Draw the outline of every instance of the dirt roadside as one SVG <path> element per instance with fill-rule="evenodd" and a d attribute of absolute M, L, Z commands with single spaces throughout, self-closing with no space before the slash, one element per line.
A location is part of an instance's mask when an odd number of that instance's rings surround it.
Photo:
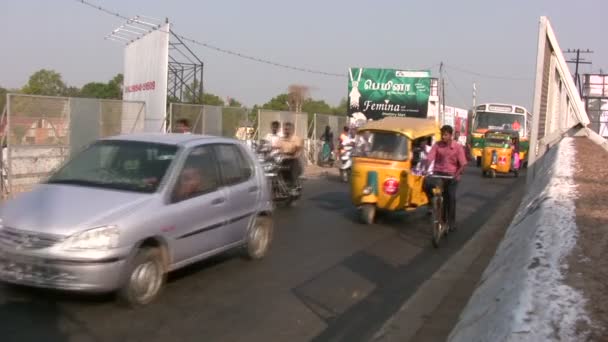
<path fill-rule="evenodd" d="M 590 331 L 589 341 L 608 341 L 608 301 L 606 295 L 608 291 L 608 214 L 607 210 L 608 200 L 608 152 L 603 149 L 589 139 L 581 137 L 575 140 L 577 167 L 575 178 L 578 195 L 575 201 L 576 209 L 576 221 L 579 233 L 576 245 L 567 261 L 568 269 L 566 276 L 567 283 L 580 291 L 587 301 L 585 309 L 589 314 L 594 326 L 579 325 L 577 329 L 582 332 Z"/>

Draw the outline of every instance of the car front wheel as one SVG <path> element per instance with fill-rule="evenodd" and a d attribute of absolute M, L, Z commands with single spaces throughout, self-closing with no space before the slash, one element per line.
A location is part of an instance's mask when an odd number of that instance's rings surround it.
<path fill-rule="evenodd" d="M 145 305 L 150 303 L 158 297 L 161 291 L 165 281 L 165 273 L 161 251 L 157 248 L 142 248 L 137 253 L 130 264 L 125 283 L 118 293 L 120 301 L 131 307 L 136 307 Z"/>

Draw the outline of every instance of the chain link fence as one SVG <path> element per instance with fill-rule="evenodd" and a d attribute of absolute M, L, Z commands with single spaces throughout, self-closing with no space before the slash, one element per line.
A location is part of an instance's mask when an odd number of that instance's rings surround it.
<path fill-rule="evenodd" d="M 191 126 L 192 133 L 220 136 L 236 138 L 240 127 L 250 127 L 251 125 L 249 118 L 249 110 L 241 107 L 228 107 L 192 104 L 171 103 L 169 110 L 169 132 L 174 132 L 177 121 L 181 119 L 187 119 Z"/>
<path fill-rule="evenodd" d="M 145 115 L 145 104 L 141 102 L 130 102 L 126 101 L 25 95 L 19 94 L 7 94 L 6 110 L 0 120 L 2 148 L 1 183 L 3 197 L 26 191 L 47 177 L 54 170 L 61 165 L 70 154 L 80 150 L 98 138 L 125 133 L 142 131 Z"/>

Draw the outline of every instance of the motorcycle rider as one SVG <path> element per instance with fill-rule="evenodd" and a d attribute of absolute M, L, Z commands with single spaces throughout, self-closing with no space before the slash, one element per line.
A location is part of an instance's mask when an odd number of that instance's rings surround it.
<path fill-rule="evenodd" d="M 300 159 L 303 147 L 303 140 L 294 134 L 294 125 L 290 122 L 285 122 L 283 125 L 283 135 L 276 143 L 273 147 L 277 148 L 284 157 L 283 164 L 286 168 L 283 174 L 284 178 L 292 188 L 296 184 L 298 178 L 302 172 L 302 167 L 300 163 Z"/>
<path fill-rule="evenodd" d="M 349 132 L 350 130 L 348 126 L 343 126 L 343 131 L 339 138 L 339 156 L 341 157 L 344 152 L 344 151 L 343 147 L 350 143 L 350 136 Z"/>
<path fill-rule="evenodd" d="M 275 146 L 277 143 L 281 138 L 281 134 L 279 133 L 280 123 L 277 121 L 273 121 L 271 124 L 271 132 L 266 135 L 265 140 L 269 142 L 271 146 Z"/>

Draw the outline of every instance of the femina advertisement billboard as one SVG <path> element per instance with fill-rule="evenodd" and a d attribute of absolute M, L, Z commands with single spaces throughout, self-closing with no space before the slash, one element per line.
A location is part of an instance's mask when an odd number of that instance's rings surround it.
<path fill-rule="evenodd" d="M 150 132 L 161 132 L 164 128 L 166 113 L 169 39 L 169 24 L 167 23 L 129 44 L 125 47 L 124 64 L 124 77 L 123 100 L 144 101 L 146 105 L 146 114 L 144 126 L 144 130 Z"/>
<path fill-rule="evenodd" d="M 356 119 L 375 120 L 388 116 L 427 118 L 430 91 L 431 76 L 429 71 L 404 71 L 393 69 L 363 68 L 350 68 L 348 85 L 349 99 L 348 115 Z"/>

